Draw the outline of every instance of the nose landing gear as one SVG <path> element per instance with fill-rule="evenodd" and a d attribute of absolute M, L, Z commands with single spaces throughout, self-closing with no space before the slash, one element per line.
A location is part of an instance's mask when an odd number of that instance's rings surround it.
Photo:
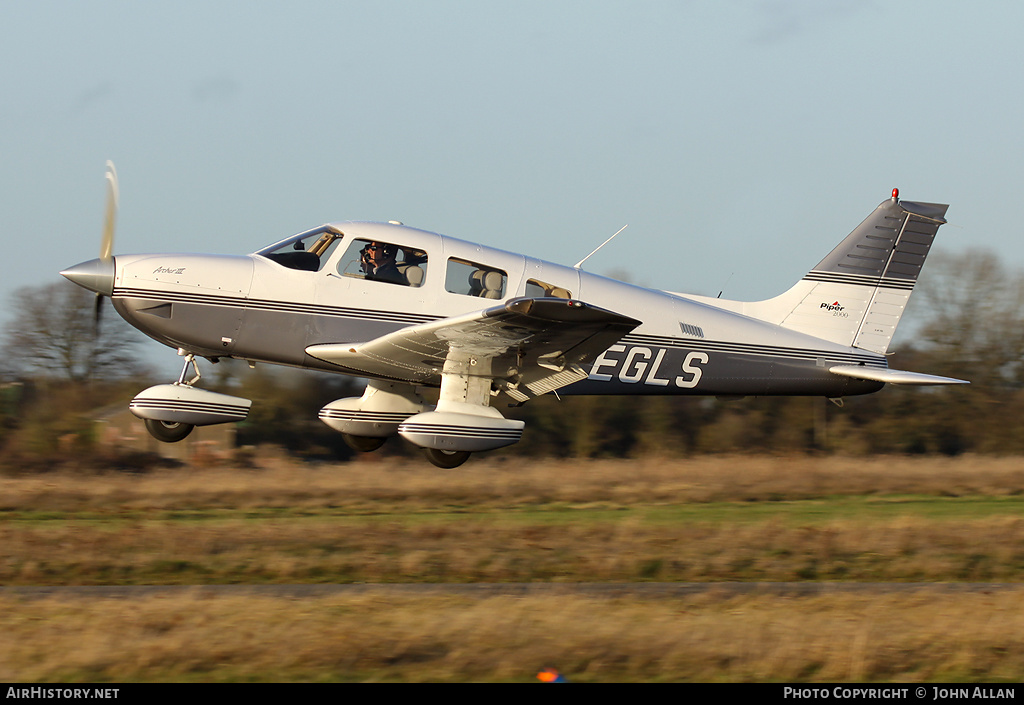
<path fill-rule="evenodd" d="M 199 426 L 241 421 L 247 417 L 251 404 L 251 400 L 198 389 L 193 386 L 201 377 L 193 354 L 185 354 L 185 362 L 178 381 L 172 384 L 157 385 L 141 392 L 129 404 L 130 411 L 136 416 L 144 420 L 148 432 L 156 439 L 168 443 L 179 442 L 188 436 L 195 426 Z M 186 379 L 190 365 L 196 373 L 190 379 Z"/>
<path fill-rule="evenodd" d="M 195 425 L 176 422 L 170 422 L 151 419 L 145 419 L 145 425 L 147 430 L 153 437 L 162 442 L 169 443 L 179 442 L 189 435 L 195 427 Z"/>

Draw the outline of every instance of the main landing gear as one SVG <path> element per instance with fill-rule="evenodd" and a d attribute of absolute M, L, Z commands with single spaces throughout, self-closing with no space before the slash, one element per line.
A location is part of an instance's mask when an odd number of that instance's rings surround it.
<path fill-rule="evenodd" d="M 454 469 L 465 463 L 469 458 L 471 453 L 467 451 L 444 450 L 431 448 L 422 448 L 424 455 L 434 465 L 443 469 Z M 386 441 L 387 437 L 369 437 L 343 433 L 342 438 L 348 447 L 358 452 L 370 452 L 378 450 Z"/>
<path fill-rule="evenodd" d="M 429 448 L 422 448 L 424 455 L 434 465 L 443 469 L 454 469 L 465 463 L 469 458 L 471 453 L 467 451 L 458 451 Z M 375 451 L 382 447 L 386 441 L 387 437 L 369 437 L 343 433 L 342 437 L 346 445 L 354 451 L 365 453 Z"/>
<path fill-rule="evenodd" d="M 362 436 L 346 433 L 342 433 L 342 439 L 349 448 L 358 452 L 370 452 L 380 449 L 388 438 L 385 437 L 378 437 Z"/>
<path fill-rule="evenodd" d="M 370 379 L 362 396 L 335 400 L 320 410 L 319 417 L 324 423 L 341 433 L 344 441 L 352 449 L 363 453 L 379 449 L 388 437 L 399 435 L 422 449 L 426 458 L 434 465 L 443 469 L 452 469 L 460 466 L 468 460 L 472 452 L 488 450 L 517 442 L 521 434 L 524 422 L 507 420 L 487 405 L 490 395 L 490 378 L 471 377 L 451 361 L 447 361 L 437 406 L 431 405 L 414 385 Z M 470 391 L 475 404 L 461 401 Z M 471 363 L 460 358 L 458 362 L 468 369 Z"/>
<path fill-rule="evenodd" d="M 468 460 L 471 454 L 469 451 L 461 451 L 445 450 L 433 448 L 423 448 L 425 457 L 433 464 L 438 467 L 444 469 L 451 469 L 459 467 Z"/>

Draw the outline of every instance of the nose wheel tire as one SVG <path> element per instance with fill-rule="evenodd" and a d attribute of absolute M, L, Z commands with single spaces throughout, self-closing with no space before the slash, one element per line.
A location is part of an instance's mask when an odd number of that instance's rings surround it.
<path fill-rule="evenodd" d="M 175 422 L 168 422 L 151 419 L 145 419 L 145 425 L 149 433 L 158 440 L 167 443 L 172 443 L 181 441 L 191 433 L 195 425 Z"/>
<path fill-rule="evenodd" d="M 375 437 L 359 436 L 346 433 L 342 433 L 342 438 L 346 445 L 353 450 L 360 452 L 369 452 L 377 450 L 384 444 L 387 439 L 386 437 Z"/>
<path fill-rule="evenodd" d="M 424 448 L 424 452 L 428 460 L 437 467 L 445 469 L 452 469 L 460 466 L 467 461 L 471 454 L 469 451 L 455 451 L 430 448 Z"/>

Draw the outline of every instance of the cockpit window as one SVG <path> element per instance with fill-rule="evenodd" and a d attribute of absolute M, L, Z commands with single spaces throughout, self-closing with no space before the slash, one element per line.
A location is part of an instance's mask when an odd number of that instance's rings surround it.
<path fill-rule="evenodd" d="M 345 276 L 420 288 L 425 278 L 428 257 L 425 251 L 393 243 L 363 239 L 354 239 L 349 245 L 338 266 L 339 273 Z"/>
<path fill-rule="evenodd" d="M 332 226 L 324 226 L 304 233 L 277 244 L 256 253 L 284 266 L 296 270 L 316 272 L 321 270 L 338 244 L 344 238 L 343 234 Z"/>

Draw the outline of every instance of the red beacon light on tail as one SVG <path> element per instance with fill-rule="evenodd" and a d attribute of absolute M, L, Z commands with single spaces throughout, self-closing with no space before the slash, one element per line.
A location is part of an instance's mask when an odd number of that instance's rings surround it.
<path fill-rule="evenodd" d="M 899 196 L 899 189 L 897 188 L 893 188 L 892 193 L 892 199 L 893 201 L 897 201 Z"/>

